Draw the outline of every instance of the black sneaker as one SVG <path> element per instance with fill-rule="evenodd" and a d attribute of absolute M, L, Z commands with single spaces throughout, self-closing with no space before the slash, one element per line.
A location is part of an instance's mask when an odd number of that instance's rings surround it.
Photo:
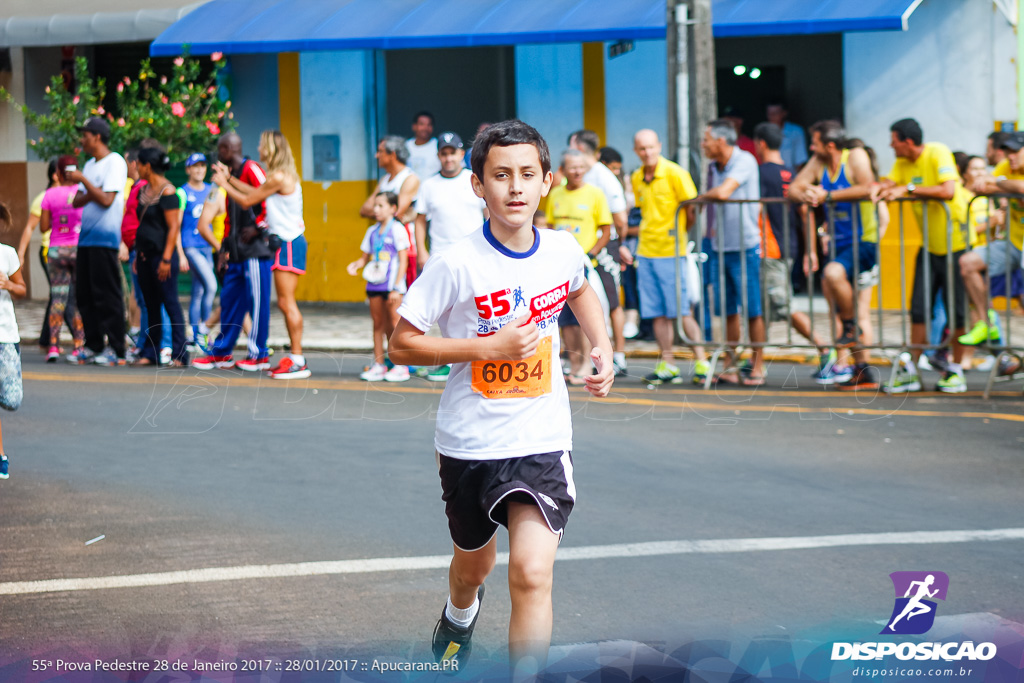
<path fill-rule="evenodd" d="M 841 336 L 837 338 L 835 344 L 836 348 L 850 348 L 857 345 L 861 331 L 859 327 L 852 321 L 843 321 L 843 330 Z"/>
<path fill-rule="evenodd" d="M 854 369 L 851 379 L 835 384 L 839 390 L 849 391 L 854 390 L 877 390 L 880 386 L 880 381 L 878 373 L 876 369 L 866 364 L 857 364 Z"/>
<path fill-rule="evenodd" d="M 478 612 L 469 626 L 464 628 L 455 625 L 447 618 L 445 606 L 442 611 L 442 615 L 434 630 L 432 638 L 432 649 L 435 660 L 439 663 L 454 661 L 455 665 L 450 669 L 446 669 L 444 673 L 455 674 L 466 663 L 471 652 L 471 642 L 472 634 L 480 612 L 478 607 Z M 478 600 L 481 607 L 485 589 L 482 584 L 478 591 Z"/>

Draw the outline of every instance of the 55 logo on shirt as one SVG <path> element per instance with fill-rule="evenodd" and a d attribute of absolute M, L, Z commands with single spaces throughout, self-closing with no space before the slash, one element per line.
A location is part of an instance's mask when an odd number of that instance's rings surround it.
<path fill-rule="evenodd" d="M 525 306 L 526 301 L 523 297 L 522 286 L 507 288 L 493 292 L 487 295 L 474 297 L 474 301 L 477 308 L 478 320 L 478 336 L 489 336 L 514 319 L 520 306 Z"/>

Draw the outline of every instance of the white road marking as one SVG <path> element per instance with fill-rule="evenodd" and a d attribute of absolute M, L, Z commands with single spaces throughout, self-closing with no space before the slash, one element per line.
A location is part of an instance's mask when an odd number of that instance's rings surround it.
<path fill-rule="evenodd" d="M 879 545 L 938 544 L 1024 540 L 1024 527 L 988 530 L 930 531 L 848 534 L 822 536 L 668 541 L 560 548 L 555 561 L 564 561 L 645 557 L 684 554 L 713 554 Z M 438 569 L 447 569 L 451 560 L 451 555 L 385 558 L 210 568 L 142 574 L 0 583 L 0 595 L 15 595 L 227 581 Z M 508 565 L 508 553 L 498 553 L 497 563 Z"/>

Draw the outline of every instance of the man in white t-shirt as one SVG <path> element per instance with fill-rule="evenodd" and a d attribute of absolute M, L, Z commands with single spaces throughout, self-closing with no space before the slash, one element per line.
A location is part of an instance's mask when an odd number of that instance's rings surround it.
<path fill-rule="evenodd" d="M 440 172 L 424 180 L 421 184 L 416 204 L 416 241 L 420 264 L 424 266 L 432 253 L 438 253 L 478 229 L 487 216 L 485 202 L 473 192 L 471 181 L 472 171 L 463 167 L 464 151 L 462 139 L 455 133 L 447 132 L 440 135 L 438 156 L 441 166 Z"/>
<path fill-rule="evenodd" d="M 82 149 L 91 156 L 81 171 L 68 171 L 67 178 L 80 184 L 73 206 L 83 208 L 77 256 L 76 295 L 85 333 L 85 347 L 79 352 L 68 357 L 69 362 L 79 363 L 92 362 L 103 365 L 124 365 L 126 353 L 126 329 L 121 267 L 118 255 L 121 239 L 121 227 L 124 211 L 124 192 L 127 182 L 127 164 L 121 155 L 109 149 L 110 125 L 100 117 L 90 117 L 80 129 Z"/>
<path fill-rule="evenodd" d="M 429 177 L 440 171 L 441 167 L 438 158 L 438 144 L 437 139 L 433 137 L 434 123 L 433 115 L 425 111 L 421 111 L 414 116 L 412 124 L 413 137 L 405 141 L 409 154 L 408 164 L 419 178 L 424 179 Z"/>
<path fill-rule="evenodd" d="M 552 185 L 548 146 L 536 130 L 519 120 L 493 124 L 475 142 L 472 183 L 475 193 L 486 200 L 491 219 L 471 235 L 432 258 L 399 307 L 400 320 L 391 339 L 391 357 L 395 363 L 421 365 L 452 363 L 454 367 L 439 404 L 434 444 L 454 554 L 449 573 L 449 598 L 433 633 L 432 648 L 436 660 L 463 668 L 479 612 L 484 580 L 495 566 L 498 526 L 509 528 L 508 574 L 512 608 L 509 624 L 509 659 L 517 673 L 532 674 L 545 665 L 553 620 L 551 597 L 554 555 L 577 494 L 573 480 L 571 413 L 568 392 L 559 367 L 558 314 L 567 303 L 596 347 L 591 355 L 599 374 L 586 377 L 586 389 L 596 397 L 607 396 L 612 384 L 611 345 L 606 335 L 600 301 L 586 282 L 584 252 L 570 233 L 535 228 L 532 223 L 541 197 Z M 425 334 L 438 323 L 443 337 Z"/>
<path fill-rule="evenodd" d="M 611 212 L 613 229 L 611 240 L 595 259 L 598 272 L 602 271 L 614 279 L 616 292 L 618 293 L 621 269 L 621 257 L 619 251 L 622 236 L 626 235 L 628 214 L 624 188 L 612 171 L 599 161 L 600 140 L 596 132 L 584 129 L 570 134 L 568 142 L 570 147 L 583 153 L 584 161 L 588 169 L 583 178 L 583 182 L 598 187 L 604 194 Z M 627 368 L 625 353 L 625 314 L 622 307 L 609 302 L 609 317 L 612 324 L 615 372 L 617 377 L 626 374 Z"/>

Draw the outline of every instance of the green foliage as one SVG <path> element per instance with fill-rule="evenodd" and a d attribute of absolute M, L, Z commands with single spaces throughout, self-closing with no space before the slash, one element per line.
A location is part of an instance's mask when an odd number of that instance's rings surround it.
<path fill-rule="evenodd" d="M 76 86 L 74 93 L 67 91 L 60 76 L 54 76 L 45 93 L 48 111 L 41 113 L 15 101 L 9 92 L 0 87 L 0 96 L 21 111 L 27 123 L 39 130 L 39 136 L 28 141 L 41 159 L 48 159 L 63 154 L 81 155 L 79 126 L 92 115 L 107 118 L 111 128 L 110 148 L 121 153 L 147 138 L 153 138 L 164 146 L 173 162 L 183 161 L 192 152 L 213 150 L 218 136 L 234 128 L 231 102 L 222 100 L 218 95 L 217 76 L 226 63 L 221 54 L 214 53 L 212 72 L 204 79 L 200 61 L 186 56 L 175 58 L 170 76 L 157 76 L 148 58 L 141 62 L 137 78 L 126 77 L 117 83 L 112 111 L 106 111 L 102 105 L 106 92 L 106 81 L 89 76 L 86 59 L 80 57 L 75 60 L 74 75 Z"/>

